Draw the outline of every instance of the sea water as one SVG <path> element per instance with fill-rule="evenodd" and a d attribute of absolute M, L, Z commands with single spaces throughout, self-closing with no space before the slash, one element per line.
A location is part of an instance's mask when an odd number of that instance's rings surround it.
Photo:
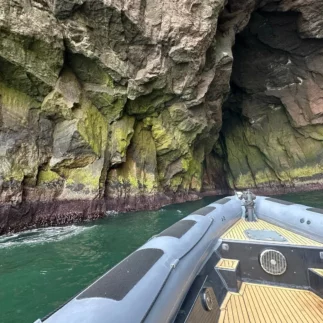
<path fill-rule="evenodd" d="M 44 316 L 74 296 L 93 281 L 144 243 L 151 237 L 192 212 L 216 200 L 221 197 L 207 197 L 202 200 L 167 206 L 157 211 L 135 212 L 119 214 L 110 214 L 105 218 L 88 224 L 36 229 L 8 236 L 0 236 L 0 323 L 28 323 Z M 279 198 L 316 207 L 323 207 L 323 191 L 293 194 L 281 196 Z"/>

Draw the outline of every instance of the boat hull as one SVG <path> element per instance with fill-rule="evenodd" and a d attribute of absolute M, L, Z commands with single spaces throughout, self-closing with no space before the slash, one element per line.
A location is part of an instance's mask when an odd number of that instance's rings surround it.
<path fill-rule="evenodd" d="M 311 290 L 319 294 L 323 285 L 323 278 L 312 269 L 323 269 L 323 211 L 266 197 L 257 197 L 255 210 L 257 222 L 247 222 L 244 218 L 245 213 L 240 201 L 235 195 L 217 201 L 201 209 L 194 212 L 150 240 L 61 308 L 39 322 L 53 323 L 64 322 L 114 322 L 118 323 L 129 322 L 224 322 L 226 317 L 224 303 L 231 293 L 240 293 L 241 287 L 250 282 L 280 286 L 303 290 Z M 278 259 L 282 259 L 281 268 L 276 264 L 272 264 L 266 269 L 261 261 L 264 252 L 269 252 L 274 262 Z M 273 268 L 284 269 L 281 273 L 270 272 Z M 238 298 L 232 302 L 242 300 Z"/>

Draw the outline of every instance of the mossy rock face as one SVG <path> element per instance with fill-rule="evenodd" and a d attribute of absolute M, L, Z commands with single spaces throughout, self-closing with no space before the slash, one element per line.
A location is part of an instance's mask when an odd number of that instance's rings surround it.
<path fill-rule="evenodd" d="M 90 84 L 94 84 L 103 85 L 109 88 L 114 88 L 114 82 L 107 69 L 102 68 L 99 62 L 91 59 L 80 54 L 76 54 L 68 53 L 67 58 L 68 65 L 70 66 L 80 81 L 85 84 L 89 83 Z"/>
<path fill-rule="evenodd" d="M 55 182 L 61 179 L 61 175 L 60 177 L 57 173 L 50 170 L 40 170 L 38 174 L 37 184 L 39 185 L 46 184 L 50 183 Z"/>
<path fill-rule="evenodd" d="M 2 201 L 21 201 L 22 186 L 28 187 L 39 193 L 39 198 L 78 199 L 93 199 L 99 196 L 102 172 L 105 164 L 105 154 L 108 137 L 108 121 L 87 98 L 81 96 L 81 86 L 72 72 L 66 68 L 62 73 L 53 90 L 44 100 L 42 105 L 35 99 L 10 87 L 6 84 L 0 83 L 0 103 L 1 107 L 0 118 L 0 138 L 3 145 L 0 144 L 0 150 L 5 149 L 7 156 L 3 157 L 0 173 L 4 186 L 0 185 L 0 197 Z M 55 119 L 56 125 L 52 137 L 52 122 L 45 118 Z M 41 194 L 41 190 L 48 190 L 48 193 Z M 43 168 L 49 162 L 48 166 Z"/>
<path fill-rule="evenodd" d="M 135 117 L 125 116 L 123 118 L 113 123 L 110 128 L 111 134 L 111 138 L 109 142 L 109 146 L 111 165 L 112 166 L 122 163 L 126 161 L 126 152 L 134 133 L 134 129 Z"/>
<path fill-rule="evenodd" d="M 207 120 L 202 116 L 189 111 L 184 104 L 175 104 L 165 110 L 157 117 L 151 117 L 144 119 L 144 123 L 151 128 L 152 134 L 156 145 L 159 180 L 165 188 L 175 191 L 180 189 L 185 191 L 190 190 L 198 190 L 201 186 L 202 163 L 204 156 L 204 144 L 200 145 L 196 142 L 198 137 L 206 128 Z M 200 149 L 200 157 L 195 152 L 195 143 Z M 194 185 L 192 182 L 194 177 Z"/>
<path fill-rule="evenodd" d="M 316 140 L 323 141 L 323 126 L 319 124 L 320 125 L 309 125 L 302 127 L 298 127 L 297 130 L 300 133 L 306 138 L 311 138 Z"/>
<path fill-rule="evenodd" d="M 21 92 L 9 87 L 2 83 L 0 83 L 0 103 L 1 107 L 0 114 L 1 114 L 0 119 L 1 126 L 12 129 L 23 126 L 27 126 L 29 119 L 30 113 L 30 109 L 35 108 L 39 108 L 40 104 L 32 98 L 25 94 Z"/>
<path fill-rule="evenodd" d="M 105 149 L 107 141 L 107 131 L 108 127 L 106 119 L 102 115 L 90 102 L 84 102 L 83 107 L 76 112 L 76 116 L 79 120 L 77 128 L 79 133 L 86 142 L 88 142 L 94 153 L 100 156 Z"/>
<path fill-rule="evenodd" d="M 1 162 L 0 173 L 3 180 L 6 181 L 14 180 L 18 182 L 22 181 L 24 177 L 24 173 L 23 169 L 19 164 L 15 164 L 10 158 L 1 156 L 0 160 Z"/>
<path fill-rule="evenodd" d="M 109 123 L 110 123 L 118 119 L 122 116 L 125 104 L 126 104 L 127 100 L 126 90 L 123 88 L 111 88 L 104 86 L 92 84 L 85 84 L 84 89 L 86 91 L 86 95 L 99 110 L 106 118 Z"/>
<path fill-rule="evenodd" d="M 101 63 L 95 60 L 92 60 L 80 54 L 68 54 L 68 62 L 71 67 L 78 78 L 83 84 L 83 89 L 88 99 L 90 99 L 94 106 L 105 116 L 109 123 L 113 122 L 121 117 L 123 113 L 124 107 L 127 101 L 127 90 L 125 86 L 116 85 L 113 79 L 110 75 L 111 71 L 105 68 L 103 68 Z"/>
<path fill-rule="evenodd" d="M 104 172 L 106 171 L 106 152 L 108 136 L 108 123 L 106 119 L 97 109 L 92 103 L 85 98 L 81 98 L 78 108 L 73 109 L 73 119 L 60 122 L 56 125 L 54 132 L 53 155 L 49 164 L 50 169 L 56 173 L 65 180 L 65 184 L 57 199 L 94 199 L 100 197 L 101 188 L 101 178 L 105 178 Z"/>
<path fill-rule="evenodd" d="M 83 185 L 93 190 L 98 190 L 99 186 L 100 172 L 93 172 L 96 170 L 94 166 L 93 165 L 83 168 L 78 168 L 72 169 L 69 173 L 66 182 L 68 188 L 71 185 Z"/>
<path fill-rule="evenodd" d="M 128 115 L 135 115 L 142 118 L 149 115 L 156 114 L 163 110 L 166 102 L 172 99 L 173 95 L 169 94 L 166 94 L 161 91 L 155 91 L 150 94 L 140 97 L 134 100 L 129 100 L 126 107 Z"/>
<path fill-rule="evenodd" d="M 46 191 L 41 194 L 46 196 L 47 190 L 54 192 L 54 194 L 58 195 L 62 192 L 64 187 L 65 179 L 62 177 L 57 173 L 48 169 L 41 169 L 43 170 L 39 170 L 36 180 L 35 186 L 36 186 L 37 189 Z M 30 185 L 30 186 L 34 186 L 35 185 Z"/>
<path fill-rule="evenodd" d="M 63 40 L 58 38 L 54 40 L 55 45 L 42 39 L 15 34 L 11 34 L 6 31 L 0 29 L 0 36 L 1 40 L 0 47 L 0 56 L 6 60 L 24 68 L 29 73 L 33 75 L 47 85 L 54 86 L 58 78 L 59 72 L 63 64 Z"/>
<path fill-rule="evenodd" d="M 314 177 L 322 172 L 322 167 L 320 166 L 323 156 L 323 142 L 307 137 L 302 136 L 290 124 L 287 116 L 283 107 L 279 109 L 273 110 L 269 110 L 262 122 L 255 124 L 252 127 L 247 120 L 243 121 L 235 117 L 226 122 L 224 130 L 224 134 L 228 157 L 228 162 L 232 176 L 231 181 L 231 185 L 240 189 L 250 187 L 260 187 L 274 184 L 277 185 L 290 184 L 302 179 Z"/>
<path fill-rule="evenodd" d="M 3 1 L 0 16 L 0 152 L 4 151 L 3 168 L 0 175 L 7 182 L 13 181 L 21 197 L 23 189 L 36 193 L 25 197 L 37 200 L 41 194 L 44 201 L 80 199 L 94 199 L 102 196 L 103 185 L 109 175 L 108 182 L 113 194 L 154 194 L 171 189 L 175 192 L 182 190 L 199 190 L 204 154 L 204 142 L 199 148 L 200 137 L 205 138 L 209 121 L 197 104 L 203 105 L 205 92 L 213 75 L 213 63 L 209 62 L 204 71 L 206 49 L 210 46 L 215 33 L 219 4 L 209 4 L 198 13 L 184 13 L 189 24 L 198 17 L 204 27 L 180 23 L 181 33 L 177 31 L 178 23 L 171 22 L 170 29 L 160 39 L 158 22 L 151 23 L 151 10 L 158 13 L 159 8 L 147 8 L 147 14 L 136 5 L 124 8 L 121 12 L 118 3 L 80 1 Z M 182 43 L 182 33 L 189 27 L 190 36 Z M 175 4 L 170 3 L 169 12 L 174 12 Z"/>
<path fill-rule="evenodd" d="M 154 141 L 150 131 L 145 129 L 143 123 L 138 123 L 135 129 L 127 154 L 127 159 L 120 167 L 110 170 L 109 174 L 108 185 L 109 194 L 112 195 L 125 194 L 130 196 L 132 195 L 145 193 L 152 194 L 158 191 L 158 182 L 157 167 L 156 150 Z"/>
<path fill-rule="evenodd" d="M 100 178 L 101 180 L 101 173 L 103 168 L 104 160 L 105 159 L 101 158 L 84 167 L 80 168 L 67 169 L 63 170 L 64 176 L 66 180 L 64 189 L 62 193 L 59 197 L 59 199 L 78 199 L 82 200 L 87 199 L 94 199 L 99 197 L 101 185 Z"/>
<path fill-rule="evenodd" d="M 7 201 L 12 199 L 15 203 L 20 201 L 21 197 L 22 182 L 26 185 L 35 184 L 39 164 L 43 163 L 48 157 L 48 153 L 47 149 L 50 144 L 51 129 L 49 124 L 47 129 L 47 133 L 41 133 L 42 129 L 43 121 L 39 116 L 39 103 L 27 95 L 17 90 L 0 83 L 0 149 L 1 153 L 0 168 L 0 199 Z M 37 146 L 41 143 L 42 147 Z"/>
<path fill-rule="evenodd" d="M 200 192 L 202 185 L 202 175 L 203 171 L 202 164 L 204 157 L 203 151 L 199 150 L 195 151 L 196 152 L 191 151 L 186 155 L 179 159 L 181 166 L 180 171 L 170 178 L 170 181 L 164 182 L 164 186 L 171 190 L 175 192 L 180 191 L 193 191 Z"/>
<path fill-rule="evenodd" d="M 43 112 L 44 116 L 49 117 L 55 119 L 59 119 L 63 118 L 64 119 L 69 120 L 73 119 L 73 115 L 72 110 L 73 104 L 72 104 L 65 99 L 59 92 L 55 91 L 54 91 L 50 93 L 49 93 L 44 100 L 41 107 L 41 111 Z"/>
<path fill-rule="evenodd" d="M 74 118 L 76 119 L 63 121 L 57 124 L 54 131 L 53 156 L 50 162 L 50 166 L 56 169 L 60 167 L 70 167 L 74 168 L 83 167 L 93 162 L 104 154 L 105 148 L 106 150 L 108 125 L 106 120 L 94 106 L 88 101 L 84 100 L 79 108 L 74 111 Z"/>
<path fill-rule="evenodd" d="M 80 102 L 81 98 L 81 86 L 79 82 L 71 70 L 66 68 L 62 72 L 57 82 L 53 91 L 46 96 L 42 103 L 41 108 L 43 115 L 49 118 L 54 119 L 64 119 L 69 120 L 73 119 L 73 114 L 72 109 Z"/>
<path fill-rule="evenodd" d="M 315 20 L 309 30 L 307 24 L 312 21 L 314 3 L 292 6 L 304 19 L 289 13 L 276 14 L 256 12 L 252 17 L 241 1 L 241 6 L 234 6 L 226 19 L 218 19 L 225 1 L 201 1 L 191 10 L 186 10 L 184 1 L 134 1 L 39 0 L 23 1 L 2 0 L 0 11 L 0 202 L 19 203 L 23 198 L 37 201 L 42 194 L 44 201 L 132 196 L 128 204 L 141 203 L 141 198 L 146 196 L 159 198 L 164 192 L 171 192 L 170 196 L 188 196 L 184 193 L 201 191 L 203 179 L 206 189 L 216 189 L 227 181 L 235 188 L 282 186 L 291 187 L 301 182 L 312 183 L 317 179 L 322 181 L 323 135 L 321 103 L 322 99 L 321 34 L 316 30 L 321 21 Z M 223 114 L 231 112 L 230 118 L 226 119 L 219 142 Z M 223 104 L 231 85 L 232 92 L 225 106 Z M 290 41 L 284 42 L 282 35 L 290 37 Z M 244 28 L 250 17 L 249 28 Z"/>
<path fill-rule="evenodd" d="M 38 102 L 42 102 L 45 96 L 49 94 L 52 89 L 52 86 L 48 85 L 30 73 L 26 71 L 23 67 L 15 65 L 8 61 L 7 61 L 0 56 L 0 82 L 4 83 L 8 88 L 12 88 L 18 91 L 26 94 Z"/>
<path fill-rule="evenodd" d="M 169 111 L 171 118 L 174 122 L 179 122 L 177 123 L 184 121 L 187 117 L 189 113 L 187 108 L 185 104 L 183 103 L 177 103 L 172 105 L 168 108 L 169 110 Z"/>

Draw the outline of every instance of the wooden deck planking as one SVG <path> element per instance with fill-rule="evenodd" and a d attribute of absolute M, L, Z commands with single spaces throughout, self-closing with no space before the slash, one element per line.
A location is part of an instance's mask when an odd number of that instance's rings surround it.
<path fill-rule="evenodd" d="M 248 222 L 242 219 L 241 219 L 231 227 L 228 231 L 223 234 L 221 238 L 224 240 L 249 241 L 262 241 L 260 240 L 252 240 L 245 234 L 245 230 L 251 229 L 260 230 L 270 230 L 275 231 L 279 234 L 283 236 L 287 241 L 284 242 L 266 241 L 267 242 L 279 244 L 284 244 L 282 245 L 288 244 L 306 246 L 310 246 L 323 247 L 323 244 L 311 239 L 305 237 L 267 222 L 262 220 L 258 220 L 255 222 Z"/>
<path fill-rule="evenodd" d="M 231 259 L 221 258 L 217 264 L 216 265 L 217 268 L 224 269 L 235 270 L 239 263 L 239 260 Z"/>
<path fill-rule="evenodd" d="M 310 291 L 279 287 L 277 286 L 263 285 L 247 283 L 243 283 L 239 293 L 228 292 L 225 299 L 220 307 L 221 311 L 218 323 L 277 323 L 281 322 L 302 323 L 314 323 L 323 322 L 323 299 L 319 297 Z"/>

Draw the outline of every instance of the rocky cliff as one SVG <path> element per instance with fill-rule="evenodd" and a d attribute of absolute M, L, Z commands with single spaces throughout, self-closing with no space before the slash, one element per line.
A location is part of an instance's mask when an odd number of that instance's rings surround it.
<path fill-rule="evenodd" d="M 197 198 L 202 192 L 225 193 L 234 188 L 252 188 L 262 192 L 280 192 L 288 190 L 321 188 L 323 181 L 323 33 L 322 0 L 257 0 L 34 0 L 0 0 L 0 233 L 34 226 L 63 224 L 102 216 L 108 210 L 128 210 L 157 207 L 163 204 Z"/>

